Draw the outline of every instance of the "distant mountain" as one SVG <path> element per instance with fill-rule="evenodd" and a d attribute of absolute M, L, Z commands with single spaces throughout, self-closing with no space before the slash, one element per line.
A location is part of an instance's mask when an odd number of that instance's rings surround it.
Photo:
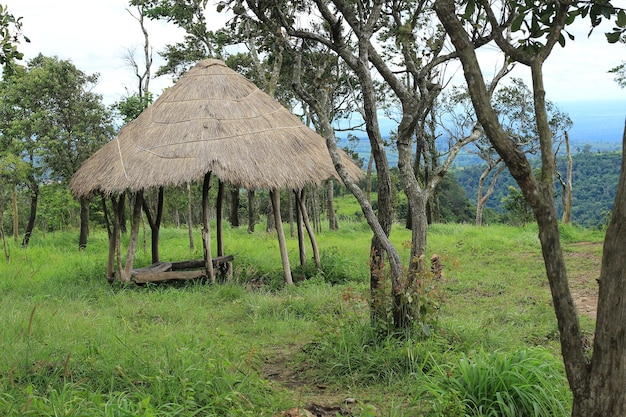
<path fill-rule="evenodd" d="M 618 181 L 621 158 L 621 152 L 614 152 L 585 150 L 572 156 L 573 162 L 572 180 L 573 184 L 573 195 L 572 222 L 588 227 L 593 227 L 603 224 L 608 211 L 612 210 Z M 461 167 L 453 170 L 459 184 L 471 202 L 475 205 L 476 200 L 478 180 L 483 170 L 482 166 L 474 165 L 475 166 Z M 500 213 L 504 212 L 501 201 L 508 193 L 508 186 L 519 188 L 507 170 L 501 174 L 494 192 L 486 206 Z M 557 194 L 555 198 L 558 216 L 562 214 L 561 193 L 561 186 L 557 183 L 555 187 Z M 565 174 L 566 162 L 564 157 L 559 157 L 557 161 L 559 171 Z"/>
<path fill-rule="evenodd" d="M 576 101 L 557 103 L 558 107 L 569 115 L 573 122 L 573 126 L 569 132 L 572 153 L 582 152 L 586 148 L 591 151 L 621 151 L 621 140 L 626 118 L 626 96 L 624 99 Z M 344 131 L 337 132 L 340 147 L 352 147 L 366 162 L 369 158 L 370 148 L 368 138 L 363 130 L 350 132 Z M 455 166 L 467 166 L 481 163 L 480 159 L 468 152 L 461 152 L 455 162 Z M 384 138 L 388 139 L 391 133 L 398 125 L 392 120 L 381 115 L 379 121 L 380 129 Z M 390 143 L 388 153 L 390 166 L 397 166 L 397 152 L 394 145 Z M 363 122 L 360 116 L 356 115 L 349 121 L 353 126 Z M 344 128 L 349 125 L 347 120 L 338 125 Z M 358 139 L 352 142 L 347 139 L 349 134 Z M 447 143 L 447 138 L 442 138 L 442 142 Z"/>

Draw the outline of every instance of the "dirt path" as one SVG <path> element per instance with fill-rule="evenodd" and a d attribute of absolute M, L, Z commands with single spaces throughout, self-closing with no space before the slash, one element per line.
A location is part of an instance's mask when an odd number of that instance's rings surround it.
<path fill-rule="evenodd" d="M 572 295 L 580 314 L 585 315 L 595 320 L 597 312 L 598 290 L 597 280 L 600 272 L 602 243 L 597 243 L 581 242 L 568 247 L 569 251 L 565 253 L 566 262 L 567 264 Z"/>

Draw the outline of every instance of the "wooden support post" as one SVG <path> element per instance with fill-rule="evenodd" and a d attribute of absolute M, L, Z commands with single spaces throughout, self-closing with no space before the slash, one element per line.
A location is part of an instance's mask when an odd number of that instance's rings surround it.
<path fill-rule="evenodd" d="M 321 264 L 319 252 L 314 233 L 311 227 L 307 213 L 305 201 L 306 197 L 305 191 L 303 188 L 300 192 L 300 195 L 296 195 L 296 197 L 302 216 L 304 224 L 309 235 L 310 241 L 312 246 L 314 261 L 317 268 L 321 268 Z"/>
<path fill-rule="evenodd" d="M 220 179 L 218 182 L 218 190 L 216 208 L 216 230 L 217 246 L 217 256 L 224 256 L 223 230 L 223 210 L 224 188 L 224 184 Z"/>
<path fill-rule="evenodd" d="M 113 230 L 108 232 L 109 244 L 109 249 L 107 267 L 106 277 L 109 281 L 113 281 L 115 278 L 115 258 L 116 250 L 119 238 L 119 225 L 118 204 L 117 200 L 115 196 L 111 196 L 114 220 L 113 223 Z M 104 206 L 105 217 L 106 215 L 106 206 Z M 103 206 L 104 204 L 104 198 L 103 200 Z"/>
<path fill-rule="evenodd" d="M 110 252 L 109 253 L 109 265 L 107 273 L 107 278 L 111 280 L 115 279 L 115 267 L 119 275 L 116 277 L 121 280 L 126 280 L 124 274 L 124 269 L 122 268 L 121 257 L 121 222 L 122 212 L 124 209 L 124 201 L 125 197 L 124 193 L 120 193 L 119 200 L 113 196 L 111 197 L 114 217 L 113 226 L 113 233 L 109 243 Z"/>
<path fill-rule="evenodd" d="M 157 209 L 154 217 L 153 218 L 152 213 L 147 201 L 143 199 L 142 205 L 151 230 L 151 245 L 152 263 L 157 263 L 160 261 L 159 248 L 159 236 L 162 219 L 164 199 L 164 188 L 159 186 L 157 201 Z"/>
<path fill-rule="evenodd" d="M 123 281 L 129 281 L 134 264 L 136 250 L 138 238 L 139 227 L 141 219 L 141 215 L 143 199 L 143 190 L 140 190 L 134 194 L 134 201 L 131 224 L 131 233 L 130 238 L 124 270 L 122 277 Z"/>
<path fill-rule="evenodd" d="M 292 284 L 293 283 L 286 245 L 286 241 L 284 233 L 280 211 L 280 192 L 277 190 L 270 190 L 270 196 L 274 213 L 275 225 L 278 237 L 280 250 L 286 284 Z"/>
<path fill-rule="evenodd" d="M 298 201 L 299 190 L 293 190 L 296 200 L 295 208 L 296 214 L 296 220 L 298 240 L 300 261 L 301 268 L 305 268 L 307 263 L 306 254 L 306 249 L 304 243 L 304 233 L 303 226 L 302 215 Z"/>
<path fill-rule="evenodd" d="M 215 283 L 215 276 L 212 259 L 211 250 L 210 228 L 209 209 L 209 202 L 208 193 L 210 188 L 211 172 L 205 174 L 202 191 L 202 201 L 203 223 L 202 236 L 204 256 L 207 274 L 212 283 Z"/>

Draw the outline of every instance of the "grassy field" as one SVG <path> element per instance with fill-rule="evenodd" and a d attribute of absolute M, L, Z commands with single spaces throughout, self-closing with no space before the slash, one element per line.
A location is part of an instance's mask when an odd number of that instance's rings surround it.
<path fill-rule="evenodd" d="M 390 416 L 519 415 L 568 415 L 570 397 L 559 357 L 557 328 L 539 250 L 536 227 L 433 225 L 429 232 L 429 254 L 438 253 L 445 264 L 445 274 L 439 285 L 441 300 L 438 324 L 430 338 L 414 335 L 381 336 L 369 327 L 367 254 L 371 235 L 365 223 L 343 222 L 339 231 L 325 231 L 317 237 L 322 253 L 322 272 L 296 271 L 310 278 L 284 288 L 276 237 L 260 231 L 250 236 L 244 228 L 226 230 L 226 250 L 235 256 L 233 281 L 224 284 L 178 283 L 145 286 L 110 284 L 105 279 L 107 241 L 105 231 L 93 232 L 86 252 L 76 251 L 77 231 L 33 236 L 28 250 L 10 243 L 10 261 L 0 260 L 0 416 L 247 416 L 308 415 L 291 409 L 308 407 L 316 415 Z M 593 293 L 602 233 L 566 226 L 561 233 L 576 291 Z M 185 229 L 163 229 L 161 255 L 162 260 L 201 259 L 201 247 L 190 253 Z M 394 243 L 405 248 L 410 233 L 398 226 L 392 233 Z M 585 332 L 593 333 L 593 317 L 580 316 Z M 140 247 L 136 266 L 149 264 L 149 256 Z M 292 266 L 297 265 L 296 241 L 289 239 Z M 536 414 L 520 414 L 525 401 Z"/>

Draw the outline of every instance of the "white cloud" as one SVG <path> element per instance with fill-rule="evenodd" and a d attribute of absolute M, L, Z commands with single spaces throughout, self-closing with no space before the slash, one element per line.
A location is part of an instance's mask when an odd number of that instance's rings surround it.
<path fill-rule="evenodd" d="M 100 81 L 95 90 L 104 97 L 105 103 L 110 104 L 124 96 L 128 88 L 131 93 L 135 91 L 136 79 L 133 69 L 127 64 L 124 58 L 128 50 L 135 49 L 138 62 L 143 63 L 143 44 L 144 40 L 139 23 L 128 13 L 128 0 L 102 0 L 98 1 L 72 0 L 51 1 L 47 0 L 6 0 L 9 12 L 22 18 L 23 32 L 32 42 L 21 44 L 19 48 L 27 60 L 41 53 L 47 56 L 57 56 L 62 59 L 71 60 L 77 68 L 89 74 L 100 73 Z M 153 73 L 163 62 L 157 52 L 163 49 L 166 44 L 182 40 L 183 32 L 172 25 L 162 22 L 145 21 L 153 51 L 154 64 Z M 164 88 L 172 84 L 171 77 L 161 77 L 152 81 L 151 90 L 158 94 Z"/>
<path fill-rule="evenodd" d="M 77 67 L 87 73 L 100 73 L 101 79 L 96 91 L 104 96 L 105 102 L 109 104 L 125 95 L 127 89 L 134 92 L 136 81 L 133 71 L 125 62 L 123 57 L 127 50 L 135 48 L 137 52 L 137 60 L 142 59 L 143 36 L 138 23 L 127 11 L 128 0 L 5 0 L 10 12 L 23 18 L 23 31 L 31 40 L 30 44 L 21 45 L 20 49 L 29 59 L 41 53 L 71 60 Z M 614 83 L 612 74 L 606 72 L 626 59 L 626 49 L 623 44 L 609 45 L 604 38 L 603 28 L 596 29 L 591 38 L 587 37 L 588 25 L 586 21 L 579 24 L 571 31 L 576 37 L 575 41 L 568 41 L 564 49 L 557 46 L 545 65 L 545 82 L 548 99 L 556 102 L 605 99 L 626 99 L 626 90 L 622 90 Z M 155 59 L 154 72 L 163 62 L 157 54 L 167 44 L 182 40 L 183 32 L 169 23 L 146 21 Z M 157 94 L 173 82 L 169 77 L 152 81 L 151 90 Z M 214 12 L 209 20 L 216 29 L 225 22 L 225 17 Z M 517 68 L 513 75 L 529 80 L 528 68 Z M 495 66 L 483 68 L 487 74 L 494 71 Z"/>

